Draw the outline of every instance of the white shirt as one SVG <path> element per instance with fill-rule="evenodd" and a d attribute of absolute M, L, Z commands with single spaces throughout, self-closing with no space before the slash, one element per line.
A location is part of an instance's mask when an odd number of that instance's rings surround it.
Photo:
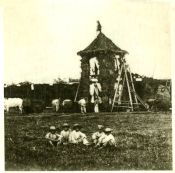
<path fill-rule="evenodd" d="M 52 134 L 51 132 L 48 132 L 45 137 L 45 138 L 50 140 L 53 141 L 60 141 L 61 139 L 61 135 L 60 135 L 56 133 Z"/>
<path fill-rule="evenodd" d="M 74 129 L 70 134 L 69 139 L 70 143 L 77 143 L 82 142 L 85 137 L 86 139 L 86 135 L 80 131 L 76 131 Z"/>
<path fill-rule="evenodd" d="M 70 130 L 64 131 L 66 130 L 62 130 L 60 134 L 62 138 L 69 139 L 69 136 L 71 132 Z"/>
<path fill-rule="evenodd" d="M 101 84 L 100 83 L 96 83 L 97 87 L 96 85 L 96 88 L 93 82 L 91 85 L 90 83 L 90 95 L 93 96 L 95 91 L 98 96 L 99 92 L 101 92 L 102 91 L 101 86 Z"/>
<path fill-rule="evenodd" d="M 103 135 L 102 134 L 98 141 L 98 144 L 102 144 L 102 140 L 106 137 L 106 134 L 104 132 Z"/>
<path fill-rule="evenodd" d="M 95 73 L 95 64 L 98 69 L 97 74 L 99 74 L 99 65 L 98 61 L 96 57 L 93 57 L 95 58 L 91 58 L 89 61 L 90 65 L 90 75 L 94 75 Z"/>
<path fill-rule="evenodd" d="M 86 102 L 85 99 L 80 99 L 78 103 L 78 104 L 82 106 L 86 106 Z"/>
<path fill-rule="evenodd" d="M 111 134 L 107 135 L 105 134 L 101 136 L 99 140 L 99 144 L 105 144 L 109 142 L 109 141 L 113 144 L 115 144 L 115 139 L 113 135 Z"/>
<path fill-rule="evenodd" d="M 99 133 L 101 132 L 95 132 L 94 134 L 93 132 L 92 139 L 96 140 L 94 139 L 99 139 L 103 134 L 104 136 L 104 132 Z"/>

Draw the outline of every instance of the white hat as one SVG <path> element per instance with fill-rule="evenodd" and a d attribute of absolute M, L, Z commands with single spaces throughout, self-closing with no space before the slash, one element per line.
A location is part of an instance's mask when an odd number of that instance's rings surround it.
<path fill-rule="evenodd" d="M 103 129 L 105 127 L 102 125 L 98 125 L 98 129 Z"/>
<path fill-rule="evenodd" d="M 69 124 L 67 123 L 65 123 L 61 126 L 65 127 L 69 127 Z"/>
<path fill-rule="evenodd" d="M 120 81 L 123 80 L 119 77 L 117 77 L 116 81 Z"/>
<path fill-rule="evenodd" d="M 105 132 L 111 132 L 113 130 L 111 128 L 107 128 L 106 127 Z"/>
<path fill-rule="evenodd" d="M 50 130 L 56 130 L 55 126 L 50 126 Z"/>
<path fill-rule="evenodd" d="M 94 78 L 92 78 L 91 81 L 94 82 L 98 82 L 98 79 Z"/>
<path fill-rule="evenodd" d="M 73 127 L 73 129 L 77 128 L 81 128 L 83 127 L 79 124 L 74 124 Z"/>

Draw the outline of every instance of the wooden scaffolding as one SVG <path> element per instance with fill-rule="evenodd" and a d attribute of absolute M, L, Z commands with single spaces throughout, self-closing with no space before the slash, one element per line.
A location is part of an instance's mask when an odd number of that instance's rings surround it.
<path fill-rule="evenodd" d="M 141 104 L 147 111 L 148 108 L 146 104 L 144 102 L 138 95 L 135 90 L 134 84 L 132 76 L 132 74 L 129 67 L 126 63 L 124 56 L 122 57 L 121 58 L 121 65 L 119 66 L 118 73 L 116 77 L 117 84 L 116 84 L 114 96 L 112 101 L 111 112 L 115 109 L 113 108 L 117 108 L 117 110 L 120 108 L 124 108 L 129 110 L 132 111 L 138 110 Z M 128 93 L 128 100 L 122 100 L 123 92 L 125 86 Z"/>

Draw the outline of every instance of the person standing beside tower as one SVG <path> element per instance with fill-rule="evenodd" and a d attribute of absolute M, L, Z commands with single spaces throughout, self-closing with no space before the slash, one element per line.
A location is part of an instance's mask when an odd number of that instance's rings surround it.
<path fill-rule="evenodd" d="M 101 93 L 101 87 L 99 83 L 95 83 L 94 86 L 94 112 L 97 113 L 99 112 L 99 105 L 101 102 L 100 91 Z"/>
<path fill-rule="evenodd" d="M 78 103 L 80 106 L 81 112 L 82 114 L 86 114 L 86 102 L 85 98 L 81 97 L 81 98 Z"/>

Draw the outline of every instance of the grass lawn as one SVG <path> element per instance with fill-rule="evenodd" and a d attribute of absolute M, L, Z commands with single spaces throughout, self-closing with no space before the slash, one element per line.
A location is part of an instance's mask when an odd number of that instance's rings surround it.
<path fill-rule="evenodd" d="M 48 113 L 49 114 L 34 114 L 30 116 L 19 116 L 11 115 L 9 116 L 5 115 L 5 170 L 50 170 L 172 170 L 172 138 L 171 113 L 166 113 L 133 114 L 129 113 L 112 113 L 89 114 L 85 116 L 78 114 L 61 115 Z M 90 146 L 60 146 L 56 149 L 49 147 L 44 139 L 45 135 L 48 131 L 50 125 L 54 125 L 59 128 L 63 122 L 68 122 L 69 124 L 80 123 L 85 127 L 81 130 L 88 136 L 89 140 L 92 134 L 96 129 L 98 124 L 102 124 L 110 127 L 114 129 L 113 133 L 117 142 L 117 147 L 111 150 L 107 149 L 98 150 Z M 43 139 L 39 139 L 38 137 L 43 138 Z"/>

